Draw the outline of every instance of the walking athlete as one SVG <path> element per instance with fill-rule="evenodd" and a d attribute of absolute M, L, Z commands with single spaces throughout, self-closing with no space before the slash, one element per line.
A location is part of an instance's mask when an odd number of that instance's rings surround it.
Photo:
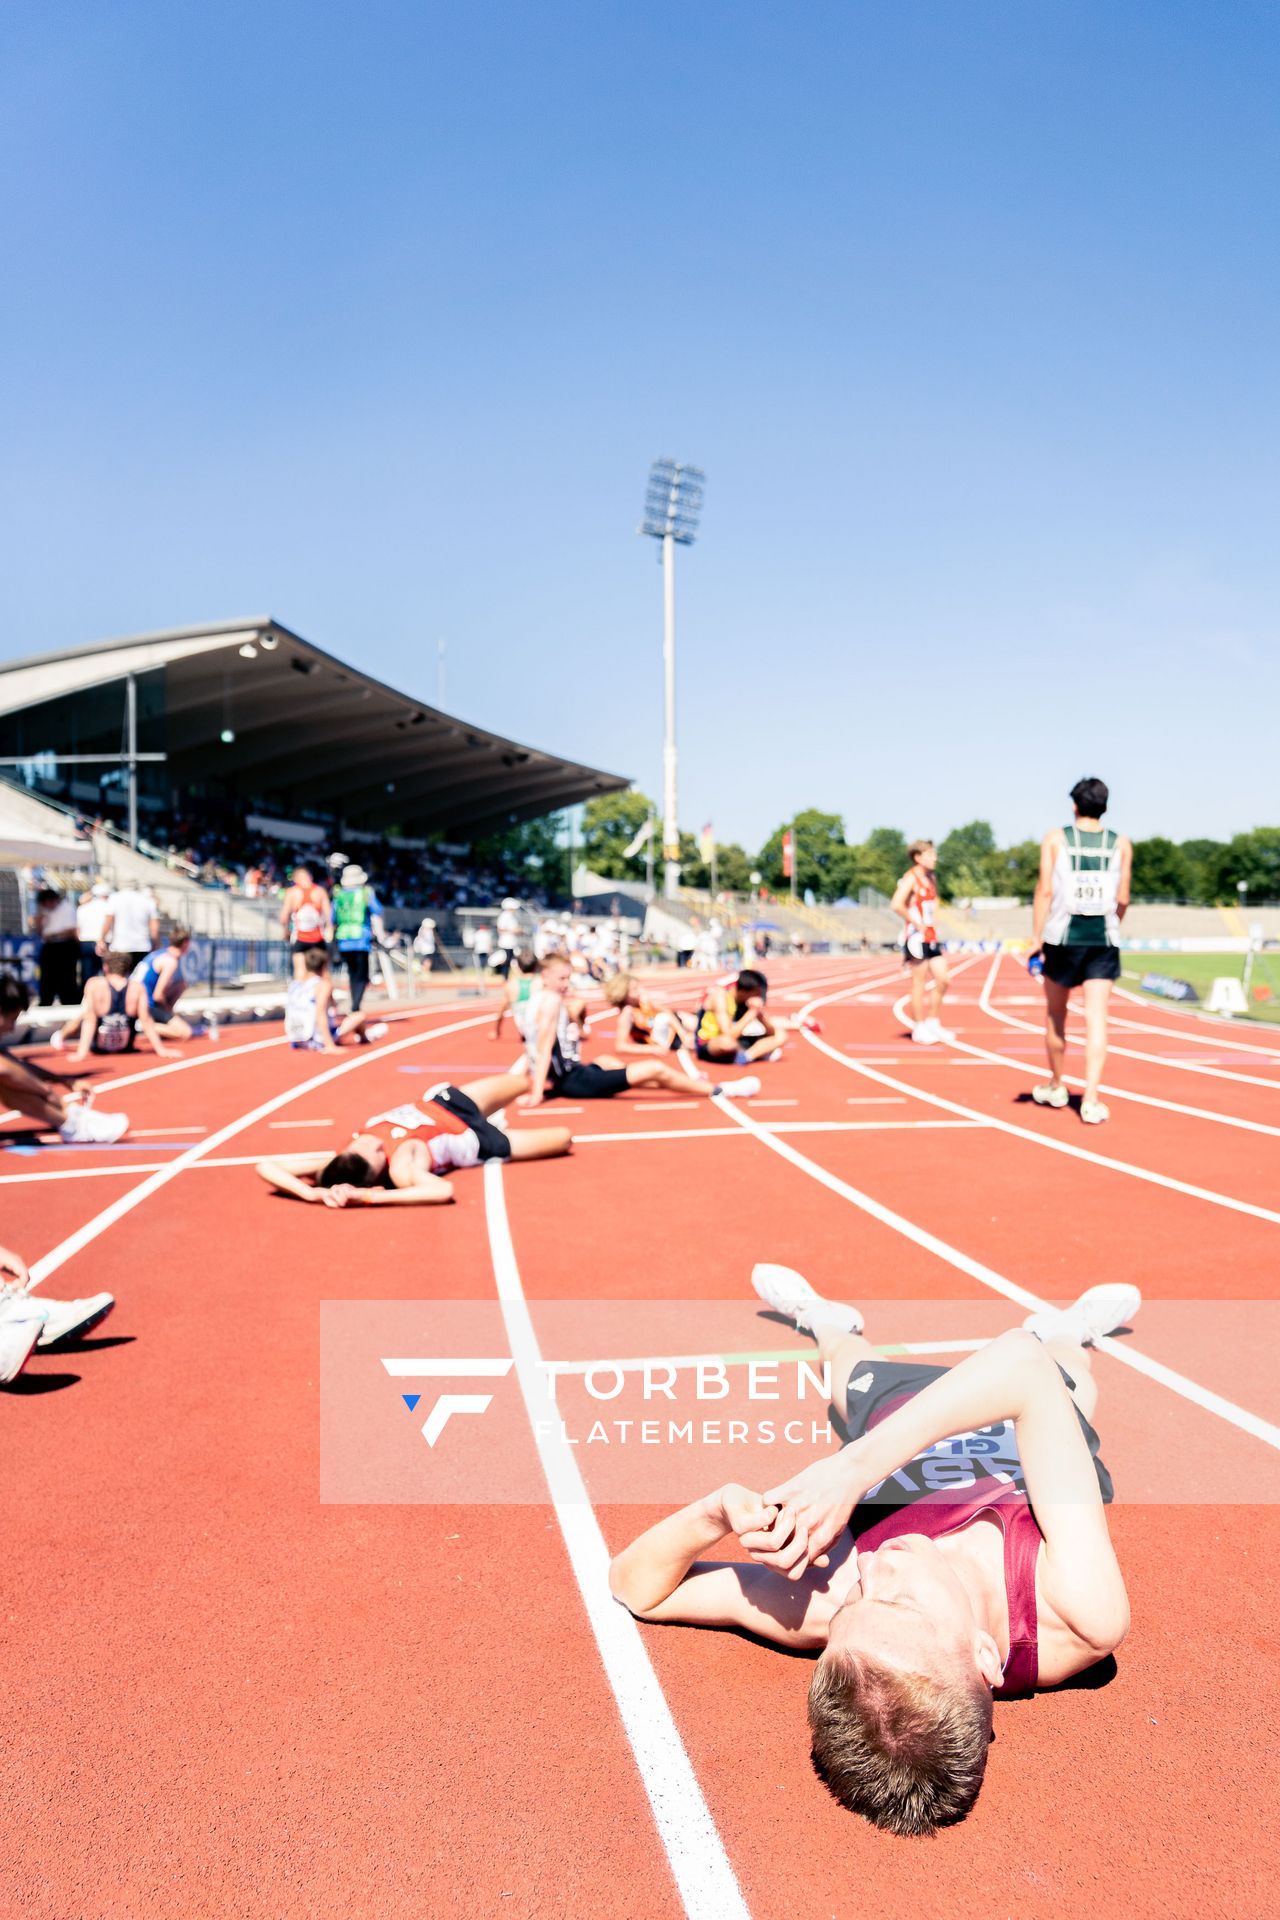
<path fill-rule="evenodd" d="M 1107 1122 L 1110 1109 L 1098 1098 L 1107 1049 L 1108 1006 L 1113 983 L 1120 977 L 1119 928 L 1129 904 L 1132 857 L 1131 841 L 1102 825 L 1109 802 L 1109 788 L 1100 778 L 1086 778 L 1072 788 L 1073 824 L 1051 830 L 1042 841 L 1039 879 L 1034 897 L 1032 954 L 1043 954 L 1049 1082 L 1033 1087 L 1033 1099 L 1040 1105 L 1061 1109 L 1070 1103 L 1064 1076 L 1067 1044 L 1066 1023 L 1070 992 L 1083 989 L 1085 1025 L 1085 1083 L 1079 1116 L 1086 1125 Z"/>
<path fill-rule="evenodd" d="M 903 941 L 904 963 L 910 972 L 910 1000 L 913 1041 L 922 1044 L 932 1044 L 953 1039 L 955 1035 L 941 1024 L 940 1015 L 948 984 L 948 967 L 936 926 L 938 895 L 936 879 L 937 852 L 933 841 L 924 839 L 912 843 L 908 850 L 912 865 L 899 881 L 890 905 L 904 922 Z"/>

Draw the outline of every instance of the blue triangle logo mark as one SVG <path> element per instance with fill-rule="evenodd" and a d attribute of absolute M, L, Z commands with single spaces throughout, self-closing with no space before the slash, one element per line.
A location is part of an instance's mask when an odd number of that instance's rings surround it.
<path fill-rule="evenodd" d="M 401 1396 L 407 1408 L 411 1411 L 415 1409 L 420 1399 L 420 1394 L 414 1393 L 406 1393 Z"/>

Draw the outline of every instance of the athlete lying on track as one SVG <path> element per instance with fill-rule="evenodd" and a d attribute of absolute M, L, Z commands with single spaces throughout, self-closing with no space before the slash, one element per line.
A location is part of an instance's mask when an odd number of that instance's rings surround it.
<path fill-rule="evenodd" d="M 813 1764 L 839 1802 L 898 1835 L 927 1835 L 966 1816 L 980 1790 L 992 1734 L 992 1701 L 1060 1684 L 1113 1652 L 1128 1631 L 1129 1605 L 1104 1514 L 1112 1488 L 1090 1420 L 1097 1395 L 1085 1346 L 1132 1316 L 1141 1300 L 1134 1287 L 1095 1287 L 1065 1313 L 1040 1313 L 948 1369 L 887 1360 L 863 1338 L 858 1310 L 821 1299 L 797 1273 L 767 1265 L 752 1274 L 757 1293 L 814 1337 L 831 1370 L 833 1409 L 852 1437 L 846 1445 L 764 1495 L 730 1484 L 659 1522 L 615 1557 L 609 1578 L 613 1594 L 641 1619 L 743 1629 L 794 1651 L 819 1651 L 808 1694 Z M 717 1564 L 699 1556 L 735 1533 L 751 1559 Z"/>
<path fill-rule="evenodd" d="M 616 1056 L 605 1055 L 590 1063 L 581 1062 L 581 1033 L 584 1022 L 583 1002 L 566 999 L 571 979 L 570 963 L 561 955 L 551 955 L 538 964 L 539 989 L 522 1005 L 514 1009 L 515 1020 L 525 1045 L 530 1085 L 520 1104 L 536 1108 L 544 1099 L 563 1098 L 577 1100 L 608 1098 L 632 1088 L 668 1091 L 686 1096 L 711 1097 L 722 1094 L 748 1098 L 760 1091 L 760 1081 L 751 1076 L 729 1084 L 686 1075 L 660 1058 L 635 1059 L 628 1065 Z"/>
<path fill-rule="evenodd" d="M 461 1088 L 445 1083 L 429 1090 L 418 1107 L 409 1103 L 375 1116 L 338 1153 L 316 1152 L 284 1156 L 258 1162 L 256 1172 L 274 1189 L 292 1197 L 333 1207 L 442 1204 L 453 1199 L 453 1189 L 441 1172 L 479 1165 L 491 1159 L 537 1160 L 569 1153 L 573 1138 L 566 1127 L 521 1131 L 512 1137 L 491 1122 L 488 1116 L 509 1104 L 528 1085 L 524 1074 L 491 1076 Z"/>

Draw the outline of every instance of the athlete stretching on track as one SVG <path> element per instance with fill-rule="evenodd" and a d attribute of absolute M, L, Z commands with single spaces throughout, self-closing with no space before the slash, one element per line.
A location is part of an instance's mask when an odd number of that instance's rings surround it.
<path fill-rule="evenodd" d="M 932 840 L 917 840 L 908 849 L 912 865 L 899 881 L 890 906 L 904 920 L 903 943 L 904 962 L 910 972 L 910 999 L 913 1040 L 924 1045 L 953 1039 L 955 1034 L 941 1025 L 940 1014 L 948 983 L 948 967 L 935 922 L 939 897 L 935 875 L 938 854 Z"/>
<path fill-rule="evenodd" d="M 31 1062 L 16 1060 L 6 1046 L 16 1033 L 18 1017 L 28 1008 L 30 997 L 27 987 L 12 973 L 0 971 L 0 1107 L 12 1109 L 58 1132 L 65 1145 L 115 1144 L 128 1130 L 128 1118 L 124 1113 L 96 1111 L 89 1104 L 92 1090 L 88 1080 L 64 1081 Z"/>
<path fill-rule="evenodd" d="M 851 1436 L 847 1445 L 762 1495 L 731 1483 L 655 1525 L 614 1558 L 612 1592 L 641 1619 L 743 1629 L 794 1651 L 819 1652 L 808 1693 L 814 1767 L 841 1804 L 898 1835 L 925 1835 L 965 1817 L 980 1791 L 992 1735 L 992 1701 L 1058 1685 L 1113 1652 L 1127 1632 L 1130 1608 L 1104 1514 L 1112 1489 L 1090 1421 L 1098 1397 L 1085 1346 L 1131 1317 L 1141 1302 L 1135 1287 L 1095 1287 L 1066 1312 L 1041 1312 L 949 1369 L 886 1360 L 864 1338 L 858 1309 L 824 1300 L 796 1272 L 764 1265 L 751 1276 L 761 1298 L 813 1336 L 831 1371 L 833 1410 Z M 700 1557 L 734 1533 L 751 1559 L 717 1564 Z"/>
<path fill-rule="evenodd" d="M 525 1045 L 530 1085 L 520 1104 L 537 1108 L 545 1099 L 562 1098 L 577 1100 L 609 1098 L 632 1088 L 654 1089 L 698 1097 L 725 1095 L 749 1097 L 760 1092 L 760 1080 L 750 1076 L 729 1084 L 688 1076 L 661 1059 L 633 1059 L 628 1065 L 615 1056 L 604 1056 L 590 1064 L 581 1062 L 581 1034 L 584 1017 L 583 1002 L 566 1000 L 572 974 L 569 959 L 556 953 L 539 964 L 539 989 L 513 1013 Z"/>
<path fill-rule="evenodd" d="M 613 1045 L 617 1054 L 652 1058 L 656 1054 L 677 1051 L 692 1038 L 694 1021 L 653 996 L 627 972 L 612 974 L 605 984 L 605 999 L 619 1010 Z"/>
<path fill-rule="evenodd" d="M 1036 1103 L 1054 1108 L 1066 1107 L 1070 1098 L 1063 1078 L 1067 1048 L 1066 1021 L 1070 991 L 1083 988 L 1086 1031 L 1084 1088 L 1079 1117 L 1088 1125 L 1108 1121 L 1110 1111 L 1098 1096 L 1106 1056 L 1108 1004 L 1113 983 L 1119 978 L 1119 927 L 1129 905 L 1132 843 L 1101 824 L 1109 803 L 1109 787 L 1100 779 L 1086 778 L 1071 790 L 1074 824 L 1050 830 L 1042 842 L 1039 878 L 1034 898 L 1032 954 L 1043 953 L 1046 1006 L 1046 1044 L 1051 1074 L 1049 1082 L 1032 1088 Z"/>
<path fill-rule="evenodd" d="M 270 1186 L 291 1197 L 331 1207 L 440 1204 L 453 1199 L 453 1189 L 443 1172 L 480 1165 L 491 1159 L 526 1161 L 560 1156 L 570 1151 L 573 1139 L 567 1127 L 522 1131 L 511 1137 L 488 1117 L 511 1103 L 528 1084 L 524 1074 L 493 1076 L 459 1087 L 444 1083 L 429 1090 L 418 1105 L 406 1104 L 372 1117 L 342 1150 L 284 1156 L 259 1162 L 255 1170 Z"/>

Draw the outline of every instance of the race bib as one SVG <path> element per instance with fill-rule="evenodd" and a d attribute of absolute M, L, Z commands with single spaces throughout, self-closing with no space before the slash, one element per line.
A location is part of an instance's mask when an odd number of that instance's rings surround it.
<path fill-rule="evenodd" d="M 294 917 L 295 932 L 299 934 L 318 931 L 323 923 L 319 910 L 313 905 L 302 905 L 296 911 Z"/>
<path fill-rule="evenodd" d="M 1071 914 L 1075 915 L 1096 916 L 1104 914 L 1107 910 L 1109 889 L 1108 885 L 1109 875 L 1104 870 L 1084 873 L 1072 872 L 1068 896 Z"/>
<path fill-rule="evenodd" d="M 95 1046 L 98 1051 L 105 1054 L 119 1053 L 128 1049 L 132 1033 L 132 1020 L 126 1015 L 108 1012 L 100 1021 L 95 1037 Z"/>

